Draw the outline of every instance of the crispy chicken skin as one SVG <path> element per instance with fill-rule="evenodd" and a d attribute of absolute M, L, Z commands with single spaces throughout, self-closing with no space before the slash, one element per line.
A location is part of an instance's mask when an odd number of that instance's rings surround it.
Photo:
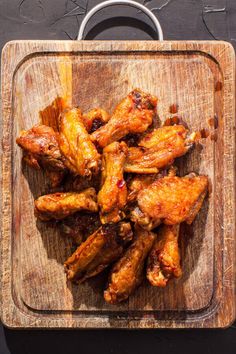
<path fill-rule="evenodd" d="M 147 94 L 138 89 L 135 89 L 124 98 L 118 105 L 113 113 L 112 117 L 106 125 L 100 128 L 94 132 L 91 136 L 93 141 L 96 141 L 100 147 L 104 147 L 109 144 L 115 141 L 119 140 L 125 136 L 130 133 L 143 133 L 148 127 L 152 122 L 155 115 L 156 108 L 157 102 L 157 98 L 149 94 Z"/>
<path fill-rule="evenodd" d="M 110 117 L 109 113 L 104 110 L 100 108 L 95 108 L 85 114 L 83 114 L 83 121 L 86 128 L 89 133 L 90 134 L 91 134 L 98 129 L 103 126 L 109 121 Z"/>
<path fill-rule="evenodd" d="M 61 115 L 59 121 L 59 146 L 62 153 L 65 159 L 65 165 L 75 174 L 83 176 L 91 176 L 92 172 L 97 173 L 99 168 L 100 156 L 91 140 L 89 135 L 84 125 L 81 112 L 79 108 L 74 108 L 74 109 L 65 111 Z"/>
<path fill-rule="evenodd" d="M 148 134 L 139 142 L 140 147 L 133 147 L 129 148 L 127 160 L 125 166 L 125 172 L 136 173 L 158 173 L 159 169 L 162 169 L 170 165 L 174 162 L 174 159 L 183 155 L 190 149 L 194 142 L 195 133 L 194 133 L 188 137 L 186 128 L 181 125 L 176 126 L 166 126 L 159 128 Z"/>
<path fill-rule="evenodd" d="M 186 223 L 191 224 L 196 216 L 201 207 L 207 192 L 208 186 L 208 180 L 207 176 L 180 177 L 174 176 L 167 176 L 157 180 L 148 187 L 140 192 L 137 199 L 138 203 L 138 207 L 132 213 L 132 220 L 138 223 L 149 230 L 157 226 L 162 222 L 168 225 L 180 224 L 180 223 L 185 221 Z"/>
<path fill-rule="evenodd" d="M 86 279 L 94 276 L 101 272 L 109 265 L 120 257 L 124 251 L 124 247 L 130 240 L 131 242 L 133 236 L 130 224 L 122 222 L 118 224 L 114 224 L 104 225 L 87 238 L 87 240 L 81 244 L 68 260 L 64 263 L 66 275 L 68 279 L 78 283 L 82 282 Z"/>
<path fill-rule="evenodd" d="M 126 204 L 127 196 L 127 190 L 126 183 L 123 176 L 123 171 L 124 165 L 128 150 L 127 145 L 123 142 L 119 143 L 114 141 L 113 143 L 105 147 L 103 151 L 102 164 L 102 187 L 98 194 L 98 204 L 100 208 L 100 217 L 103 224 L 111 222 L 118 222 L 123 216 L 122 210 Z"/>
<path fill-rule="evenodd" d="M 157 233 L 157 237 L 150 253 L 148 257 L 147 268 L 147 278 L 152 286 L 165 287 L 170 279 L 174 277 L 178 278 L 182 275 L 182 271 L 180 263 L 180 252 L 178 244 L 179 230 L 180 226 L 177 224 L 175 225 L 163 225 L 159 228 Z"/>
<path fill-rule="evenodd" d="M 35 200 L 35 214 L 40 220 L 45 221 L 53 219 L 59 220 L 64 218 L 79 211 L 83 210 L 93 212 L 98 212 L 98 207 L 96 201 L 96 193 L 94 188 L 89 188 L 80 193 L 72 192 L 65 193 L 59 192 L 42 196 Z"/>
<path fill-rule="evenodd" d="M 66 169 L 63 158 L 60 151 L 58 143 L 58 134 L 50 127 L 43 125 L 37 125 L 26 131 L 24 129 L 17 138 L 16 141 L 19 146 L 24 150 L 24 156 L 23 158 L 26 163 L 32 167 L 38 169 L 43 168 L 41 169 L 45 170 L 51 181 L 53 187 L 57 186 L 61 181 L 65 175 Z"/>
<path fill-rule="evenodd" d="M 152 247 L 155 240 L 156 236 L 155 234 L 151 232 L 138 227 L 136 227 L 135 236 L 136 234 L 136 239 L 126 251 L 124 254 L 112 268 L 108 283 L 108 288 L 105 290 L 104 295 L 105 301 L 111 304 L 115 304 L 125 300 L 131 295 L 138 285 L 140 285 L 143 279 L 144 271 L 145 260 Z"/>
<path fill-rule="evenodd" d="M 71 215 L 60 221 L 59 226 L 60 234 L 64 237 L 68 237 L 72 239 L 74 244 L 78 246 L 84 241 L 85 241 L 87 237 L 97 230 L 101 225 L 100 219 L 98 213 L 79 212 L 72 215 Z"/>

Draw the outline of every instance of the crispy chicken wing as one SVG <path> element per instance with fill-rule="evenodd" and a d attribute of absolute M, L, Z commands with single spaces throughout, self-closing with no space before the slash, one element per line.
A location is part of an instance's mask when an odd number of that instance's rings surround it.
<path fill-rule="evenodd" d="M 103 151 L 102 164 L 102 187 L 98 194 L 98 204 L 101 210 L 100 215 L 101 221 L 103 224 L 111 222 L 117 222 L 121 219 L 123 215 L 122 210 L 126 204 L 127 194 L 127 190 L 125 181 L 123 175 L 123 170 L 125 161 L 127 154 L 128 148 L 124 142 L 119 143 L 114 141 L 113 143 L 105 147 Z"/>
<path fill-rule="evenodd" d="M 164 225 L 159 228 L 155 242 L 150 253 L 148 257 L 147 270 L 147 278 L 152 286 L 165 287 L 170 279 L 174 277 L 178 278 L 182 275 L 182 271 L 180 263 L 180 252 L 178 244 L 179 230 L 180 226 L 178 225 Z"/>
<path fill-rule="evenodd" d="M 125 98 L 119 103 L 114 112 L 111 118 L 108 123 L 104 126 L 95 131 L 91 136 L 93 141 L 96 141 L 100 147 L 104 147 L 109 144 L 120 139 L 130 133 L 141 133 L 145 131 L 152 122 L 154 117 L 157 103 L 157 98 L 145 93 L 138 89 L 135 89 Z"/>
<path fill-rule="evenodd" d="M 207 176 L 198 176 L 186 177 L 168 176 L 157 180 L 148 187 L 140 192 L 137 199 L 138 203 L 138 208 L 135 208 L 132 212 L 132 220 L 138 223 L 149 230 L 157 226 L 162 222 L 169 225 L 179 224 L 184 221 L 191 225 L 201 207 L 207 192 L 208 184 L 208 180 Z"/>
<path fill-rule="evenodd" d="M 35 200 L 35 213 L 37 217 L 41 220 L 46 221 L 52 219 L 60 220 L 78 211 L 83 210 L 93 212 L 98 212 L 98 207 L 96 201 L 96 193 L 94 188 L 89 188 L 80 193 L 73 192 L 63 193 L 59 192 L 42 196 Z"/>
<path fill-rule="evenodd" d="M 109 265 L 120 257 L 124 251 L 124 247 L 133 237 L 131 226 L 128 222 L 125 227 L 123 222 L 116 224 L 104 225 L 87 238 L 87 240 L 81 244 L 68 260 L 64 264 L 67 278 L 81 284 L 86 279 L 94 276 L 101 272 Z"/>
<path fill-rule="evenodd" d="M 71 110 L 68 110 L 61 114 L 59 124 L 59 146 L 62 153 L 65 159 L 65 163 L 68 168 L 75 174 L 86 176 L 91 176 L 92 172 L 97 173 L 99 168 L 100 156 L 92 142 L 89 135 L 84 126 L 82 118 L 82 114 L 79 108 L 75 108 Z"/>
<path fill-rule="evenodd" d="M 136 239 L 114 266 L 111 271 L 109 279 L 108 286 L 107 290 L 105 290 L 104 295 L 105 301 L 112 304 L 115 304 L 127 299 L 133 292 L 138 285 L 140 285 L 143 279 L 144 267 L 145 260 L 154 243 L 156 236 L 155 234 L 149 231 L 143 230 L 142 228 L 136 227 Z"/>
<path fill-rule="evenodd" d="M 88 238 L 87 237 L 97 230 L 101 225 L 100 219 L 98 213 L 97 213 L 78 212 L 63 219 L 59 224 L 60 233 L 61 233 L 63 237 L 68 237 L 72 238 L 73 242 L 78 246 L 84 241 Z"/>
<path fill-rule="evenodd" d="M 127 160 L 125 166 L 125 172 L 138 173 L 157 173 L 159 169 L 166 167 L 173 163 L 175 158 L 179 157 L 185 154 L 190 148 L 193 145 L 195 137 L 195 132 L 188 137 L 186 128 L 181 125 L 177 126 L 166 126 L 159 128 L 148 134 L 139 142 L 140 147 L 133 147 L 129 148 Z"/>
<path fill-rule="evenodd" d="M 58 140 L 58 134 L 50 127 L 43 125 L 37 125 L 26 131 L 24 129 L 20 134 L 16 141 L 19 146 L 24 150 L 24 161 L 32 167 L 39 169 L 40 167 L 45 170 L 51 181 L 53 187 L 57 186 L 63 178 L 66 172 L 66 168 L 64 164 L 64 160 L 59 149 Z"/>
<path fill-rule="evenodd" d="M 110 117 L 110 115 L 104 110 L 100 108 L 95 108 L 85 114 L 83 114 L 83 121 L 86 128 L 89 133 L 90 134 L 91 134 L 98 129 L 103 126 L 109 121 Z"/>

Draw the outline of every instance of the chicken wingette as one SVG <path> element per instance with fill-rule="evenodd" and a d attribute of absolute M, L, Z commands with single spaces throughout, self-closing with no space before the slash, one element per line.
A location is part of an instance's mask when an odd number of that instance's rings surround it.
<path fill-rule="evenodd" d="M 145 93 L 138 89 L 135 89 L 124 98 L 118 105 L 115 109 L 110 119 L 106 125 L 100 128 L 94 132 L 91 136 L 93 141 L 97 142 L 100 147 L 104 147 L 109 144 L 115 141 L 119 140 L 128 134 L 132 133 L 136 134 L 145 132 L 147 128 L 151 125 L 156 112 L 157 98 L 154 96 Z"/>
<path fill-rule="evenodd" d="M 78 175 L 91 177 L 92 173 L 97 173 L 99 169 L 100 160 L 100 156 L 91 140 L 89 135 L 84 125 L 81 112 L 79 108 L 74 108 L 74 109 L 65 111 L 60 115 L 59 122 L 59 147 L 64 157 L 65 164 L 74 174 Z"/>
<path fill-rule="evenodd" d="M 100 208 L 100 217 L 103 224 L 111 222 L 118 222 L 124 215 L 122 210 L 126 204 L 127 194 L 127 189 L 123 174 L 124 165 L 127 154 L 128 148 L 124 142 L 119 143 L 115 142 L 104 148 L 103 152 L 102 163 L 102 187 L 98 194 L 98 204 Z"/>
<path fill-rule="evenodd" d="M 133 293 L 136 287 L 140 285 L 144 277 L 144 270 L 145 262 L 146 258 L 152 247 L 156 237 L 154 233 L 143 229 L 139 227 L 136 227 L 135 234 L 136 237 L 134 241 L 124 254 L 113 267 L 110 274 L 108 282 L 108 286 L 104 293 L 105 301 L 111 304 L 115 304 L 125 300 Z"/>
<path fill-rule="evenodd" d="M 19 136 L 16 140 L 17 144 L 23 149 L 24 153 L 23 158 L 27 164 L 36 169 L 42 168 L 46 173 L 49 177 L 51 182 L 52 187 L 59 185 L 63 178 L 67 170 L 64 163 L 64 159 L 60 151 L 58 143 L 58 135 L 52 128 L 45 125 L 36 125 L 30 129 L 21 131 Z"/>
<path fill-rule="evenodd" d="M 58 220 L 62 219 L 79 211 L 84 210 L 84 211 L 97 212 L 98 208 L 96 200 L 96 192 L 94 188 L 89 188 L 79 193 L 73 192 L 62 193 L 64 192 L 59 192 L 42 196 L 35 200 L 35 214 L 40 220 L 45 221 L 53 219 Z"/>
<path fill-rule="evenodd" d="M 87 279 L 96 275 L 104 270 L 108 266 L 119 258 L 123 254 L 125 245 L 132 240 L 133 235 L 131 227 L 129 223 L 122 222 L 117 224 L 109 224 L 101 226 L 100 228 L 87 238 L 68 259 L 64 264 L 66 274 L 68 279 L 74 282 L 80 283 Z"/>
<path fill-rule="evenodd" d="M 208 186 L 208 180 L 207 176 L 194 176 L 176 177 L 178 176 L 169 176 L 158 179 L 145 189 L 140 192 L 137 198 L 138 206 L 132 212 L 132 220 L 137 223 L 150 230 L 162 223 L 169 225 L 179 224 L 184 221 L 189 224 L 191 224 L 196 216 L 201 207 L 207 192 Z"/>
<path fill-rule="evenodd" d="M 188 136 L 188 132 L 184 126 L 180 125 L 174 126 L 166 126 L 159 128 L 148 134 L 139 142 L 139 147 L 130 147 L 128 151 L 128 155 L 125 167 L 125 172 L 134 173 L 147 174 L 158 173 L 159 170 L 169 166 L 173 163 L 176 158 L 185 155 L 193 145 L 195 141 L 196 134 L 194 133 Z"/>
<path fill-rule="evenodd" d="M 159 287 L 165 287 L 170 279 L 174 277 L 177 278 L 181 277 L 182 273 L 180 262 L 180 252 L 178 244 L 179 233 L 180 225 L 179 224 L 175 225 L 163 225 L 158 229 L 157 236 L 151 251 L 149 254 L 147 264 L 147 278 L 151 284 L 151 285 Z"/>

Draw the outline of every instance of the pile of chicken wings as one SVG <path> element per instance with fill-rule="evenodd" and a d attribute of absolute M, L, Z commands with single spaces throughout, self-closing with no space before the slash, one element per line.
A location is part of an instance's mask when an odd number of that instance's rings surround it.
<path fill-rule="evenodd" d="M 175 159 L 184 155 L 198 142 L 198 134 L 190 131 L 183 124 L 165 125 L 156 127 L 156 118 L 157 98 L 136 88 L 126 96 L 117 106 L 111 115 L 102 109 L 96 108 L 84 114 L 79 108 L 69 108 L 62 98 L 56 98 L 51 105 L 40 112 L 42 123 L 26 131 L 22 131 L 15 141 L 23 150 L 23 161 L 35 169 L 43 170 L 49 179 L 52 193 L 41 196 L 35 200 L 35 215 L 43 222 L 55 220 L 63 236 L 72 237 L 77 249 L 64 263 L 66 275 L 68 279 L 79 284 L 110 266 L 110 273 L 104 295 L 104 300 L 112 305 L 127 299 L 141 283 L 145 276 L 152 286 L 165 287 L 170 279 L 180 277 L 182 273 L 180 254 L 178 243 L 180 224 L 184 222 L 188 224 L 192 223 L 201 207 L 208 190 L 208 176 L 191 174 L 181 177 L 177 176 L 177 170 L 173 165 Z"/>

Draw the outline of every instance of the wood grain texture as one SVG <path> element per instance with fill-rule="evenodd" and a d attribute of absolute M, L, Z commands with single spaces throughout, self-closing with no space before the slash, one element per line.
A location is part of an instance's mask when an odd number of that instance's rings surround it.
<path fill-rule="evenodd" d="M 233 48 L 226 42 L 120 42 L 19 41 L 8 43 L 3 50 L 2 59 L 3 146 L 2 169 L 2 229 L 1 252 L 1 308 L 2 320 L 8 327 L 83 328 L 111 327 L 116 328 L 155 328 L 225 327 L 233 321 L 235 313 L 234 283 L 235 227 L 235 99 L 235 61 Z M 162 121 L 170 116 L 169 105 L 179 103 L 179 113 L 193 131 L 206 128 L 217 135 L 217 141 L 206 139 L 201 149 L 195 149 L 178 163 L 181 174 L 193 171 L 209 175 L 212 191 L 192 227 L 181 229 L 181 244 L 184 274 L 178 281 L 171 281 L 166 289 L 155 289 L 144 283 L 126 303 L 114 307 L 104 302 L 101 289 L 105 278 L 101 276 L 78 287 L 66 282 L 62 263 L 71 253 L 70 241 L 61 238 L 57 230 L 37 221 L 33 214 L 33 199 L 48 191 L 47 182 L 41 174 L 22 165 L 20 149 L 15 145 L 15 139 L 21 129 L 27 129 L 39 122 L 39 112 L 58 96 L 63 96 L 74 105 L 78 105 L 85 111 L 98 106 L 110 111 L 135 86 L 159 96 L 158 115 Z M 208 120 L 217 115 L 219 124 L 216 131 L 209 127 Z M 214 90 L 218 81 L 222 83 L 222 90 Z"/>

